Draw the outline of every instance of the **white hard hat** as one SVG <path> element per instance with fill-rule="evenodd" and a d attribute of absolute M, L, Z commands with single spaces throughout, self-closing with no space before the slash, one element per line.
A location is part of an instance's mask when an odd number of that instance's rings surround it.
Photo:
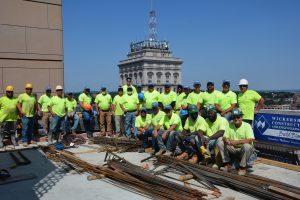
<path fill-rule="evenodd" d="M 61 85 L 57 85 L 56 88 L 56 90 L 63 90 L 63 87 Z"/>
<path fill-rule="evenodd" d="M 239 81 L 239 85 L 248 85 L 248 81 L 246 79 L 242 79 Z"/>

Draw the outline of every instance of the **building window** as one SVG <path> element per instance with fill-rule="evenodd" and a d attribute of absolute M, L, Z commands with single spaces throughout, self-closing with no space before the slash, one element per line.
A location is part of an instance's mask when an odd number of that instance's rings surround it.
<path fill-rule="evenodd" d="M 174 84 L 177 84 L 178 83 L 178 79 L 179 75 L 178 73 L 174 73 L 173 75 L 174 79 Z"/>
<path fill-rule="evenodd" d="M 161 72 L 157 72 L 156 74 L 157 78 L 157 84 L 161 84 L 162 80 L 161 82 L 162 74 Z"/>

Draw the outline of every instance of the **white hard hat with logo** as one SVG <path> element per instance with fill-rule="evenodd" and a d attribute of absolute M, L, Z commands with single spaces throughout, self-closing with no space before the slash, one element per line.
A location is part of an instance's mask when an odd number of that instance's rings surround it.
<path fill-rule="evenodd" d="M 248 81 L 246 79 L 242 79 L 239 81 L 239 85 L 248 85 Z"/>
<path fill-rule="evenodd" d="M 63 87 L 61 85 L 57 85 L 56 88 L 56 90 L 63 90 Z"/>

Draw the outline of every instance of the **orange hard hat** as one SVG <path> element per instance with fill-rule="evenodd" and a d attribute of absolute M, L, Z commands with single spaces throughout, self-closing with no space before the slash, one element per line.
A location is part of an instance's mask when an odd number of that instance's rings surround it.
<path fill-rule="evenodd" d="M 83 105 L 83 109 L 87 111 L 93 110 L 92 109 L 92 108 L 91 104 L 85 103 Z"/>

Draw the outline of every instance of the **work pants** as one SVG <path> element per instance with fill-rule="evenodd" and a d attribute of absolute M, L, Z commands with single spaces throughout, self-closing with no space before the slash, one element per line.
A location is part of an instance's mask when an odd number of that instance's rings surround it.
<path fill-rule="evenodd" d="M 234 159 L 235 160 L 239 160 L 239 166 L 242 167 L 246 167 L 247 163 L 247 162 L 252 154 L 253 154 L 255 150 L 253 146 L 247 143 L 242 145 L 241 147 L 233 147 L 235 146 L 225 144 L 223 140 L 221 141 L 219 141 L 217 145 L 221 154 L 222 159 L 223 163 L 227 163 L 230 162 L 230 157 L 231 155 Z"/>
<path fill-rule="evenodd" d="M 3 141 L 5 136 L 5 132 L 7 132 L 11 137 L 11 141 L 14 146 L 18 145 L 17 144 L 16 139 L 16 121 L 5 121 L 0 123 L 0 148 L 4 147 L 3 146 Z"/>
<path fill-rule="evenodd" d="M 104 111 L 100 110 L 100 132 L 105 132 L 105 123 L 106 121 L 107 132 L 111 132 L 112 131 L 111 126 L 111 116 L 109 111 Z"/>

